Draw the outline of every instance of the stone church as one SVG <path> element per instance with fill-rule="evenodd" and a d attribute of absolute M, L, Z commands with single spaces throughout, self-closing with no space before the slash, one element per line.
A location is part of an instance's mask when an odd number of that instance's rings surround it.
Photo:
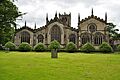
<path fill-rule="evenodd" d="M 49 20 L 48 17 L 48 13 L 46 16 L 46 25 L 36 29 L 36 24 L 34 29 L 32 29 L 26 25 L 26 21 L 24 26 L 18 29 L 16 29 L 16 33 L 14 38 L 14 42 L 16 45 L 20 45 L 23 42 L 27 42 L 32 46 L 33 46 L 40 42 L 46 45 L 47 46 L 52 42 L 50 41 L 57 40 L 61 45 L 61 46 L 65 47 L 68 42 L 72 42 L 74 43 L 79 47 L 88 42 L 92 43 L 94 46 L 98 46 L 99 45 L 104 41 L 109 42 L 109 40 L 108 31 L 106 30 L 107 22 L 107 13 L 105 13 L 105 19 L 101 19 L 101 18 L 94 15 L 93 13 L 93 9 L 92 8 L 91 15 L 86 18 L 81 20 L 80 18 L 80 14 L 78 14 L 78 24 L 77 29 L 72 27 L 71 26 L 71 13 L 67 14 L 66 13 L 62 14 L 59 13 L 59 17 L 56 13 L 53 19 Z"/>

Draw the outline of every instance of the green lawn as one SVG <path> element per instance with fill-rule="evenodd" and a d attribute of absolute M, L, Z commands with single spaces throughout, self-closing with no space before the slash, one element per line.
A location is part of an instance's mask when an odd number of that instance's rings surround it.
<path fill-rule="evenodd" d="M 38 53 L 32 52 L 12 52 L 6 53 L 1 51 L 0 54 L 0 80 L 120 80 L 120 54 L 91 54 L 73 53 L 75 54 L 69 53 L 59 53 L 59 58 L 57 59 L 52 59 L 50 58 L 51 56 L 49 52 L 40 53 L 39 51 Z"/>

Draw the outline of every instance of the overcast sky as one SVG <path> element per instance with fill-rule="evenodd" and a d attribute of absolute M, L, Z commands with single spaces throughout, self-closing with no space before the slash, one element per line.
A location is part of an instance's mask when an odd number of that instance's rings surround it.
<path fill-rule="evenodd" d="M 18 27 L 23 26 L 24 26 L 25 19 L 27 22 L 27 26 L 32 27 L 30 28 L 34 28 L 35 23 L 36 21 L 37 27 L 37 28 L 45 25 L 46 13 L 48 13 L 49 19 L 54 18 L 55 12 L 57 11 L 59 13 L 65 13 L 63 12 L 69 13 L 71 12 L 72 17 L 71 21 L 72 19 L 72 27 L 78 28 L 77 27 L 78 18 L 78 13 L 80 13 L 81 19 L 85 19 L 84 18 L 91 15 L 91 10 L 93 7 L 94 11 L 94 15 L 95 15 L 104 19 L 105 12 L 107 12 L 108 16 L 108 22 L 112 22 L 118 26 L 116 27 L 120 29 L 120 0 L 18 0 L 18 1 L 14 3 L 18 6 L 20 11 L 24 13 L 28 12 L 27 13 L 27 14 L 23 16 L 22 20 L 21 21 L 17 21 L 19 25 Z"/>

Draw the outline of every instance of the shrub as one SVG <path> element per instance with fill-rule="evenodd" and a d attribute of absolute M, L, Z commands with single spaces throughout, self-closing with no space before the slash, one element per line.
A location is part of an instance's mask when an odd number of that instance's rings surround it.
<path fill-rule="evenodd" d="M 109 45 L 112 47 L 113 51 L 117 51 L 117 49 L 118 45 Z"/>
<path fill-rule="evenodd" d="M 99 47 L 99 51 L 104 52 L 104 53 L 107 52 L 113 52 L 113 50 L 111 46 L 106 42 L 103 42 Z"/>
<path fill-rule="evenodd" d="M 91 53 L 89 52 L 94 52 L 95 50 L 94 46 L 90 43 L 87 43 L 83 45 L 80 50 L 84 52 Z"/>
<path fill-rule="evenodd" d="M 39 43 L 34 46 L 34 50 L 38 52 L 42 52 L 46 50 L 45 45 L 43 43 Z"/>
<path fill-rule="evenodd" d="M 1 43 L 0 46 L 0 50 L 3 50 L 3 47 Z"/>
<path fill-rule="evenodd" d="M 120 43 L 117 47 L 117 51 L 120 51 Z"/>
<path fill-rule="evenodd" d="M 55 49 L 60 49 L 60 45 L 58 41 L 54 40 L 55 41 L 52 41 L 48 47 L 50 50 Z"/>
<path fill-rule="evenodd" d="M 66 46 L 66 51 L 71 52 L 75 52 L 77 49 L 76 45 L 72 42 L 69 42 Z"/>
<path fill-rule="evenodd" d="M 15 44 L 11 42 L 7 42 L 5 45 L 5 48 L 9 48 L 10 51 L 12 51 L 16 50 L 16 45 Z"/>
<path fill-rule="evenodd" d="M 27 52 L 25 51 L 31 51 L 32 49 L 32 47 L 26 42 L 22 42 L 19 46 L 18 50 L 21 51 L 25 52 L 23 51 Z"/>

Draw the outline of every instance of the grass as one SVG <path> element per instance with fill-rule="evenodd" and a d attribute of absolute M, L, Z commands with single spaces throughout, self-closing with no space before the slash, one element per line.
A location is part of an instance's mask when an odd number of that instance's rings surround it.
<path fill-rule="evenodd" d="M 69 53 L 59 53 L 59 58 L 57 59 L 51 59 L 50 56 L 51 56 L 49 52 L 41 52 L 43 53 L 37 52 L 39 53 L 33 52 L 11 52 L 7 53 L 2 51 L 0 53 L 0 80 L 120 80 L 120 55 L 118 54 L 91 54 L 73 53 L 75 54 Z"/>

